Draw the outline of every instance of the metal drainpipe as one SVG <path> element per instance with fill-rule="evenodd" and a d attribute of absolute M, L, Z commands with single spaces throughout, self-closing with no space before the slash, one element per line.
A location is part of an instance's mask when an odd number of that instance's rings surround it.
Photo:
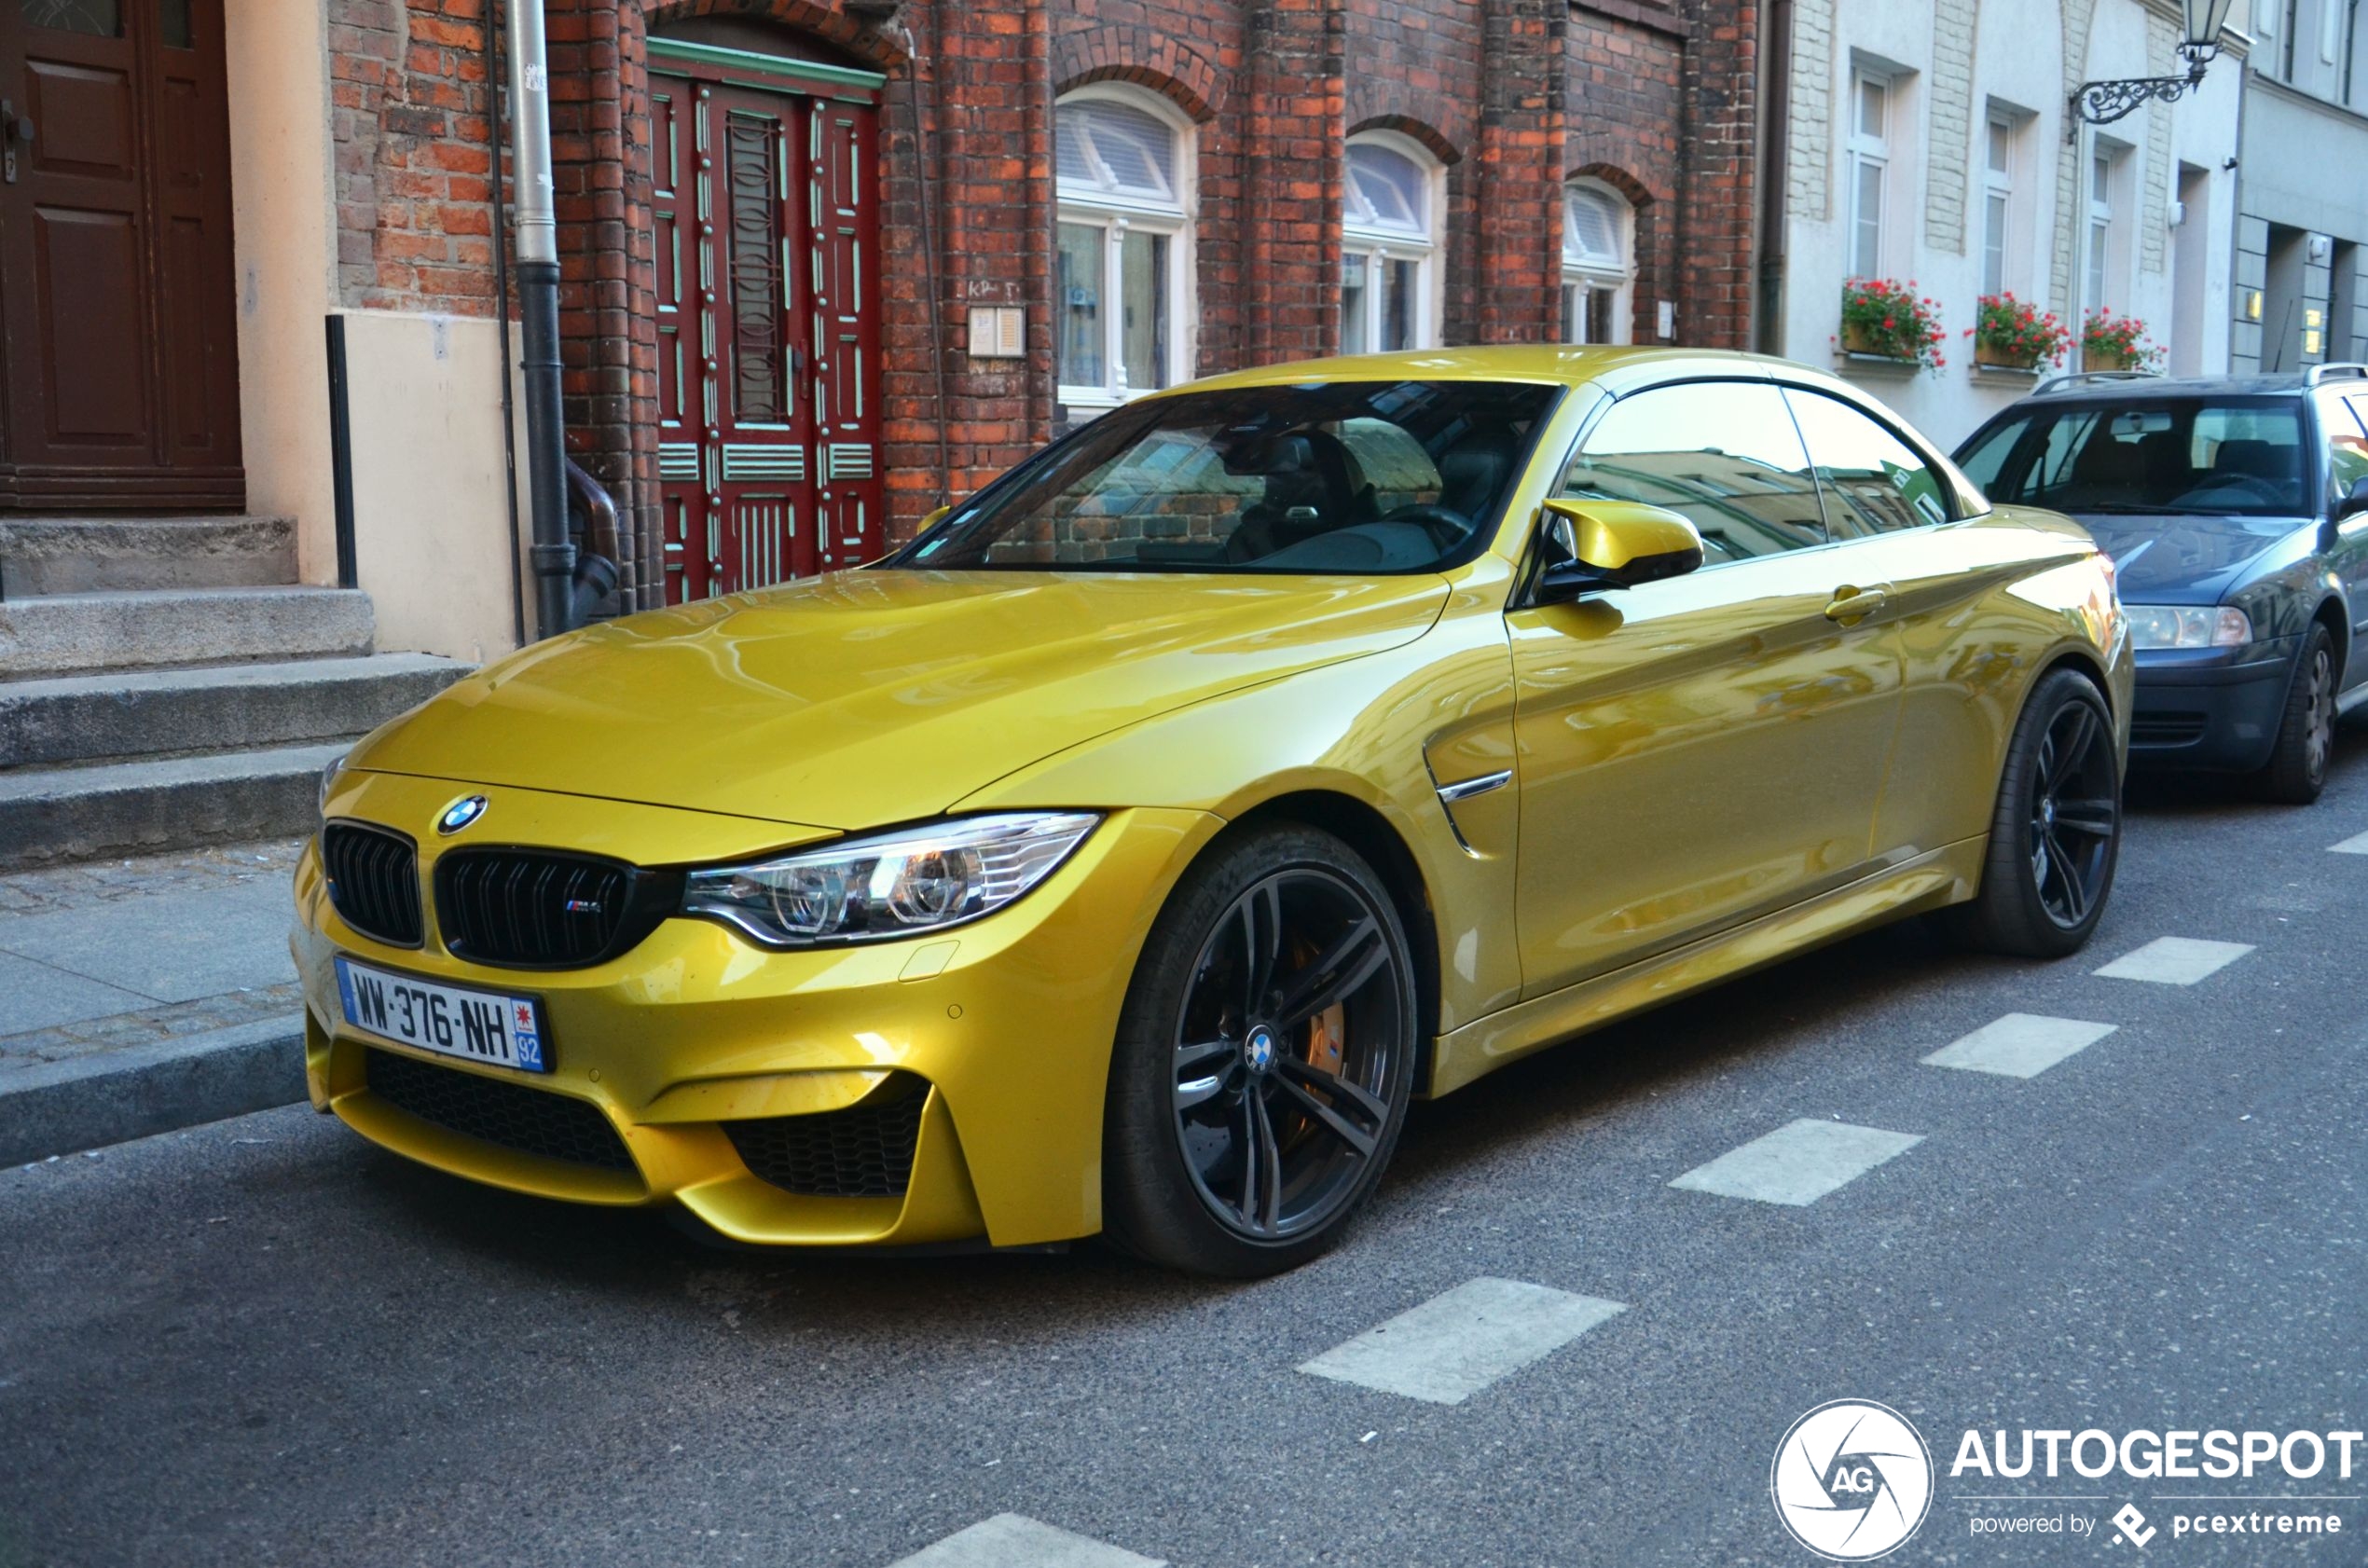
<path fill-rule="evenodd" d="M 547 638 L 571 628 L 576 549 L 569 536 L 558 321 L 559 266 L 557 250 L 544 0 L 511 0 L 507 14 L 516 197 L 513 218 L 521 317 L 522 371 L 528 430 L 528 472 L 531 543 L 529 556 L 536 581 L 536 635 Z"/>

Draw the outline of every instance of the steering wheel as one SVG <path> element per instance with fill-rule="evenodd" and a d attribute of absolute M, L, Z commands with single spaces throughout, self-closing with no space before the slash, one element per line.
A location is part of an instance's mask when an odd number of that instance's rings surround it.
<path fill-rule="evenodd" d="M 1464 514 L 1436 503 L 1417 502 L 1394 508 L 1378 520 L 1394 523 L 1411 523 L 1423 528 L 1441 553 L 1451 550 L 1469 538 L 1476 527 L 1475 521 Z"/>

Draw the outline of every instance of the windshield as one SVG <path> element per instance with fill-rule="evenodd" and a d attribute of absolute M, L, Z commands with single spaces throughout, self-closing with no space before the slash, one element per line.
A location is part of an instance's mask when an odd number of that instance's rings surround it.
<path fill-rule="evenodd" d="M 884 564 L 941 569 L 1383 574 L 1434 571 L 1484 545 L 1559 388 L 1531 384 L 1409 380 L 1260 387 L 1150 398 L 1104 417 L 1005 476 Z"/>
<path fill-rule="evenodd" d="M 1960 465 L 1994 502 L 2087 513 L 2183 513 L 2292 516 L 2308 510 L 2302 426 L 2296 402 L 2283 397 L 2163 399 L 2034 405 L 1980 434 L 1959 458 Z"/>

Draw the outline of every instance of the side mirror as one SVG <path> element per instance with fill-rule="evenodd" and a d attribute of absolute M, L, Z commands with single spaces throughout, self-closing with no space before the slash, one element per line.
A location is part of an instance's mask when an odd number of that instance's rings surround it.
<path fill-rule="evenodd" d="M 916 533 L 924 531 L 936 525 L 950 514 L 953 507 L 949 504 L 940 506 L 928 513 L 920 521 L 916 530 Z"/>
<path fill-rule="evenodd" d="M 2347 493 L 2338 501 L 2335 512 L 2335 520 L 2341 521 L 2368 510 L 2368 475 L 2355 480 Z"/>
<path fill-rule="evenodd" d="M 1632 586 L 1693 571 L 1704 563 L 1701 540 L 1692 522 L 1677 513 L 1640 502 L 1549 500 L 1542 504 L 1541 530 L 1548 560 L 1537 581 L 1533 601 L 1540 604 L 1569 601 L 1590 592 Z"/>

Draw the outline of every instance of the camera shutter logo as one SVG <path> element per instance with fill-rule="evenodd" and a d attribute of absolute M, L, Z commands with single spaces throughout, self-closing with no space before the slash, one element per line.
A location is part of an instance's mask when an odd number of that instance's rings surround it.
<path fill-rule="evenodd" d="M 1837 1400 L 1819 1407 L 1798 1419 L 1782 1438 L 1771 1470 L 1770 1493 L 1780 1520 L 1797 1543 L 1832 1561 L 1861 1561 L 1884 1556 L 1912 1537 L 1926 1517 L 1934 1492 L 1934 1469 L 1929 1451 L 1914 1426 L 1889 1407 L 1869 1401 Z"/>

